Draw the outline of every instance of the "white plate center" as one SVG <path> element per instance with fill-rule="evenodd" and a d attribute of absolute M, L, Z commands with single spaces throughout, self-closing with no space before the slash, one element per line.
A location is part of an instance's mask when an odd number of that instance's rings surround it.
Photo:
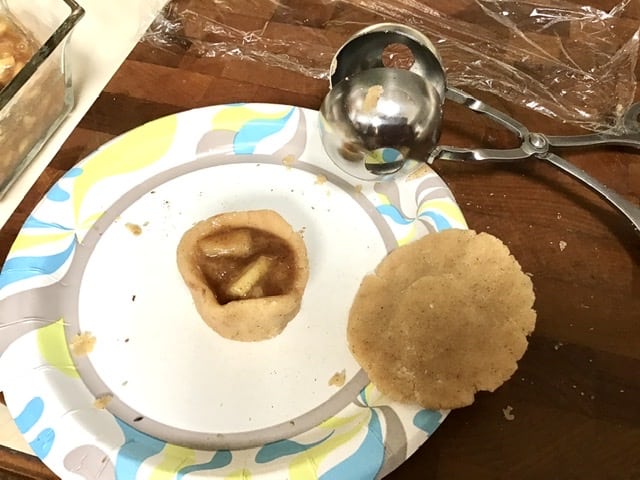
<path fill-rule="evenodd" d="M 349 351 L 346 339 L 348 311 L 362 277 L 376 266 L 386 252 L 382 238 L 372 219 L 356 200 L 357 191 L 346 191 L 307 172 L 274 164 L 240 163 L 217 166 L 182 175 L 152 190 L 129 207 L 103 234 L 88 263 L 82 281 L 79 302 L 79 322 L 81 330 L 91 332 L 97 339 L 95 348 L 89 357 L 93 367 L 114 395 L 149 418 L 172 427 L 198 432 L 235 433 L 270 427 L 302 415 L 330 399 L 340 388 L 328 382 L 334 374 L 345 370 L 347 383 L 360 369 Z M 176 267 L 175 251 L 180 238 L 195 222 L 224 211 L 266 209 L 276 210 L 297 231 L 302 231 L 309 256 L 310 275 L 301 310 L 280 336 L 254 344 L 223 339 L 202 321 Z M 133 225 L 141 227 L 140 235 L 132 234 Z"/>

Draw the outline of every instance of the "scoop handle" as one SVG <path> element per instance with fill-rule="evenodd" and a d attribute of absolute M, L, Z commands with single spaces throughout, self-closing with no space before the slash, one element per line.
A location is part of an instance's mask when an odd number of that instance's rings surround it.
<path fill-rule="evenodd" d="M 630 134 L 614 135 L 602 133 L 571 136 L 545 136 L 550 146 L 559 148 L 574 147 L 584 147 L 602 145 L 608 145 L 630 147 L 640 149 L 640 133 Z"/>
<path fill-rule="evenodd" d="M 636 229 L 636 233 L 640 233 L 640 208 L 633 204 L 617 193 L 592 177 L 584 171 L 570 162 L 555 154 L 548 153 L 539 157 L 547 161 L 556 167 L 574 177 L 593 190 L 606 200 L 621 213 L 629 219 Z"/>
<path fill-rule="evenodd" d="M 636 102 L 628 107 L 622 119 L 620 132 L 606 132 L 583 135 L 565 136 L 546 136 L 549 145 L 556 147 L 573 147 L 603 145 L 615 145 L 636 148 L 640 149 L 640 102 Z"/>
<path fill-rule="evenodd" d="M 529 132 L 527 128 L 516 120 L 468 94 L 464 91 L 448 87 L 447 98 L 468 108 L 474 112 L 488 116 L 498 123 L 517 134 L 522 140 L 521 147 L 513 149 L 471 149 L 446 146 L 439 146 L 434 149 L 427 160 L 428 164 L 438 159 L 465 161 L 514 161 L 536 156 L 547 161 L 561 170 L 577 179 L 600 195 L 631 221 L 637 232 L 640 232 L 640 209 L 629 201 L 588 174 L 583 170 L 548 150 L 550 146 L 565 147 L 604 144 L 615 144 L 640 148 L 640 134 L 635 133 L 619 136 L 598 134 L 569 137 L 549 137 L 545 135 Z M 634 118 L 627 118 L 628 127 L 635 127 L 637 123 L 637 116 L 640 110 L 639 103 L 629 109 Z"/>

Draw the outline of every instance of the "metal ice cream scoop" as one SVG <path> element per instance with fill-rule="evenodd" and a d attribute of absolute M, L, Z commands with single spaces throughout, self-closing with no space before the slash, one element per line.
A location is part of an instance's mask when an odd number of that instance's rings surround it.
<path fill-rule="evenodd" d="M 624 117 L 625 134 L 596 134 L 573 136 L 550 136 L 531 132 L 521 123 L 461 90 L 446 86 L 446 77 L 441 60 L 434 46 L 425 35 L 410 27 L 398 24 L 384 23 L 370 26 L 355 34 L 338 50 L 331 64 L 330 89 L 320 108 L 320 133 L 326 152 L 338 167 L 355 177 L 366 180 L 379 180 L 387 178 L 403 170 L 408 160 L 423 160 L 430 163 L 438 159 L 464 161 L 516 161 L 534 156 L 547 161 L 581 181 L 603 197 L 623 214 L 640 230 L 640 209 L 571 163 L 550 151 L 551 147 L 570 147 L 608 144 L 640 148 L 640 102 L 631 106 Z M 438 145 L 440 135 L 445 99 L 461 104 L 473 111 L 485 115 L 516 134 L 522 143 L 519 147 L 510 149 L 473 149 Z M 400 44 L 411 53 L 413 64 L 407 69 L 385 67 L 383 55 L 388 46 Z"/>

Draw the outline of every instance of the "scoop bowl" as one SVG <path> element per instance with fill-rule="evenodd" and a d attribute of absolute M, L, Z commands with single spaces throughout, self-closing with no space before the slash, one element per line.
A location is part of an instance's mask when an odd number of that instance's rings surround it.
<path fill-rule="evenodd" d="M 398 24 L 379 24 L 360 31 L 344 44 L 333 59 L 331 70 L 331 88 L 320 107 L 320 133 L 323 144 L 328 155 L 336 165 L 349 174 L 364 180 L 376 180 L 396 173 L 404 167 L 406 160 L 425 158 L 437 145 L 440 135 L 446 86 L 444 69 L 434 47 L 428 39 L 414 30 Z M 394 68 L 385 65 L 384 56 L 387 48 L 400 44 L 408 50 L 411 62 L 409 68 Z"/>

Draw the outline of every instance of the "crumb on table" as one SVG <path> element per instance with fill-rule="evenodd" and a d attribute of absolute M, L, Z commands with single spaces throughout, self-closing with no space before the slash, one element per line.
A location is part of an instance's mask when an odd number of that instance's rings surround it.
<path fill-rule="evenodd" d="M 511 421 L 515 419 L 515 415 L 511 412 L 513 412 L 513 407 L 508 405 L 501 411 L 503 411 L 503 415 L 506 420 Z"/>

